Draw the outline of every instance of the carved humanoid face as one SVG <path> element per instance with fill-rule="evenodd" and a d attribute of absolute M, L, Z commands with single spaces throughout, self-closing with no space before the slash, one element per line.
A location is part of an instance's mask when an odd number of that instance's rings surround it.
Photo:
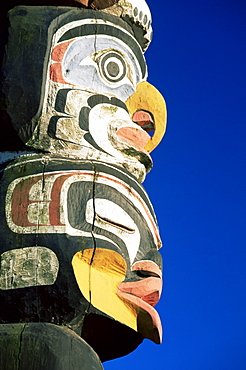
<path fill-rule="evenodd" d="M 95 164 L 51 158 L 46 164 L 43 172 L 44 159 L 38 155 L 18 162 L 5 170 L 5 179 L 1 197 L 5 204 L 2 208 L 2 215 L 6 213 L 6 221 L 1 224 L 1 265 L 0 288 L 2 301 L 11 293 L 18 307 L 14 309 L 13 316 L 8 302 L 8 312 L 3 317 L 4 321 L 19 319 L 35 320 L 40 311 L 39 320 L 68 323 L 73 327 L 77 317 L 83 317 L 90 307 L 119 322 L 157 343 L 161 342 L 161 325 L 159 317 L 153 307 L 159 300 L 162 285 L 161 266 L 161 257 L 158 251 L 161 243 L 154 213 L 145 191 L 137 181 L 125 171 L 117 169 L 113 166 L 99 163 Z M 20 303 L 30 298 L 30 294 L 34 294 L 39 303 L 34 305 L 33 311 L 25 312 Z M 62 302 L 66 296 L 67 303 Z"/>
<path fill-rule="evenodd" d="M 146 337 L 158 343 L 161 341 L 161 326 L 159 317 L 153 306 L 159 301 L 162 284 L 161 259 L 158 249 L 161 245 L 158 229 L 153 211 L 145 192 L 135 183 L 132 188 L 128 185 L 129 179 L 125 178 L 119 179 L 118 175 L 99 172 L 94 183 L 94 198 L 88 198 L 83 209 L 71 209 L 70 224 L 75 230 L 92 230 L 93 242 L 93 248 L 85 249 L 75 254 L 72 262 L 77 282 L 84 296 L 97 308 L 111 317 L 139 332 Z M 73 200 L 75 195 L 84 199 L 85 189 L 85 182 L 76 182 L 71 185 L 68 195 L 68 205 L 70 196 Z M 83 203 L 78 198 L 79 204 Z M 85 278 L 89 275 L 89 279 Z"/>

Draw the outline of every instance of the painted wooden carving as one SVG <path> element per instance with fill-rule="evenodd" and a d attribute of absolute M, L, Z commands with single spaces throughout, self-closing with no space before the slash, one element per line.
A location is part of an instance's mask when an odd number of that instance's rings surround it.
<path fill-rule="evenodd" d="M 143 54 L 151 39 L 151 14 L 145 1 L 106 0 L 82 1 L 66 4 L 52 1 L 50 5 L 17 5 L 8 12 L 8 26 L 2 72 L 2 128 L 5 134 L 0 140 L 2 148 L 0 215 L 0 269 L 0 340 L 5 349 L 0 356 L 1 369 L 9 362 L 8 368 L 15 369 L 19 360 L 24 365 L 25 358 L 33 353 L 33 368 L 76 369 L 93 369 L 100 369 L 102 361 L 125 355 L 135 349 L 145 337 L 159 344 L 162 336 L 160 319 L 154 307 L 159 299 L 162 286 L 161 257 L 158 251 L 161 242 L 153 208 L 141 183 L 152 166 L 150 153 L 159 143 L 165 132 L 166 118 L 165 102 L 160 93 L 147 81 L 147 68 Z M 69 365 L 60 358 L 73 340 L 84 357 L 79 355 Z M 22 336 L 29 344 L 22 356 L 12 343 L 20 343 Z M 58 344 L 55 349 L 56 355 L 46 355 L 53 335 Z"/>

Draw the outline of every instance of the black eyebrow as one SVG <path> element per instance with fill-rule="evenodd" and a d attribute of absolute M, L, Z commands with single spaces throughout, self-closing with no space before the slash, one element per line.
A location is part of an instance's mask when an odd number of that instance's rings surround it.
<path fill-rule="evenodd" d="M 129 36 L 129 35 L 118 28 L 114 27 L 110 25 L 100 24 L 84 24 L 73 28 L 64 33 L 57 42 L 62 42 L 78 37 L 86 36 L 91 35 L 104 35 L 113 37 L 118 39 L 122 41 L 131 48 L 135 55 L 139 63 L 141 70 L 143 79 L 145 77 L 146 71 L 146 65 L 141 48 L 138 44 L 133 37 Z"/>

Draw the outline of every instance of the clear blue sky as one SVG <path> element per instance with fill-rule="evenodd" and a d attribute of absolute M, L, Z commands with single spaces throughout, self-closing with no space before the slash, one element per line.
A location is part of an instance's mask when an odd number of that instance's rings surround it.
<path fill-rule="evenodd" d="M 164 334 L 163 344 L 158 346 L 146 340 L 136 351 L 125 357 L 104 363 L 105 370 L 137 369 L 166 370 L 246 370 L 246 201 L 245 186 L 246 152 L 245 148 L 246 136 L 246 0 L 148 0 L 153 17 L 154 39 L 146 55 L 149 71 L 149 81 L 157 87 L 165 97 L 168 109 L 168 126 L 166 135 L 162 143 L 153 153 L 154 167 L 144 184 L 155 208 L 164 244 L 162 251 L 165 265 L 165 285 L 161 301 L 157 306 L 163 322 Z"/>

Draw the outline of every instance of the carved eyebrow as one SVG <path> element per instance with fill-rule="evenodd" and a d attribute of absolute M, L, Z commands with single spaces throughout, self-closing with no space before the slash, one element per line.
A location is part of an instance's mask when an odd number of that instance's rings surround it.
<path fill-rule="evenodd" d="M 117 38 L 122 41 L 129 46 L 134 53 L 139 63 L 141 70 L 143 79 L 146 74 L 146 64 L 143 55 L 143 53 L 140 47 L 133 37 L 132 37 L 118 28 L 114 27 L 111 25 L 101 24 L 97 24 L 97 35 L 104 35 L 108 36 L 109 34 L 113 37 Z M 82 37 L 96 34 L 95 33 L 95 24 L 85 24 L 73 28 L 69 30 L 62 35 L 58 41 L 58 43 L 72 39 L 78 37 Z"/>
<path fill-rule="evenodd" d="M 100 219 L 99 220 L 109 224 L 113 226 L 129 233 L 134 233 L 136 230 L 129 227 L 116 222 L 107 218 L 101 216 L 96 213 L 96 218 Z"/>

